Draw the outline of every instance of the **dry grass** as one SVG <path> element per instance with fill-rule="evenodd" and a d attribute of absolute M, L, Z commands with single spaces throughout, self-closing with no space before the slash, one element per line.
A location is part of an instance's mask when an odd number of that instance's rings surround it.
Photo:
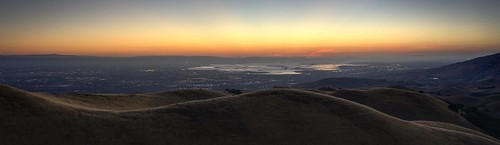
<path fill-rule="evenodd" d="M 470 129 L 466 128 L 456 125 L 448 123 L 443 122 L 427 121 L 412 121 L 412 122 L 420 124 L 429 126 L 434 127 L 451 130 L 460 132 L 465 133 L 473 134 L 479 136 L 480 136 L 493 141 L 500 142 L 498 139 L 492 137 L 480 132 Z"/>
<path fill-rule="evenodd" d="M 224 93 L 204 90 L 198 89 L 194 89 L 190 90 L 181 90 L 161 92 L 157 93 L 137 94 L 44 94 L 40 93 L 37 95 L 42 95 L 48 99 L 85 107 L 90 108 L 106 110 L 121 111 L 152 108 L 156 107 L 173 104 L 196 100 L 200 100 L 220 97 L 228 95 Z"/>
<path fill-rule="evenodd" d="M 169 144 L 173 145 L 200 144 L 237 144 L 241 145 L 250 144 L 315 144 L 384 145 L 425 145 L 429 144 L 450 145 L 468 145 L 472 144 L 491 145 L 498 145 L 499 143 L 475 134 L 427 126 L 399 119 L 354 102 L 322 94 L 304 91 L 282 89 L 252 92 L 236 96 L 220 97 L 197 101 L 192 101 L 161 106 L 155 108 L 127 111 L 106 110 L 89 106 L 82 106 L 41 94 L 31 93 L 0 85 L 0 113 L 2 117 L 0 121 L 0 144 L 80 144 L 84 145 L 93 144 Z"/>
<path fill-rule="evenodd" d="M 423 120 L 445 122 L 454 124 L 477 130 L 479 130 L 478 128 L 471 124 L 464 118 L 457 113 L 449 109 L 447 103 L 434 97 L 424 94 L 415 92 L 396 89 L 384 88 L 374 88 L 376 89 L 360 90 L 340 90 L 332 93 L 329 95 L 342 98 L 356 102 L 370 107 L 390 115 L 406 120 Z"/>

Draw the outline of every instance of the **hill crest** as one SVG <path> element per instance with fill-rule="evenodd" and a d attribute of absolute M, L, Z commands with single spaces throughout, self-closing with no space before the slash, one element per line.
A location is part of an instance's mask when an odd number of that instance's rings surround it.
<path fill-rule="evenodd" d="M 473 144 L 497 145 L 499 143 L 477 135 L 425 126 L 395 118 L 360 104 L 332 96 L 300 90 L 278 89 L 252 92 L 236 96 L 220 97 L 203 100 L 168 105 L 150 109 L 119 112 L 87 112 L 79 110 L 55 111 L 51 109 L 41 110 L 43 114 L 20 114 L 15 112 L 28 106 L 19 106 L 14 110 L 7 110 L 0 106 L 1 114 L 4 118 L 0 122 L 0 144 L 62 144 L 66 143 L 77 144 L 220 144 L 344 144 L 358 145 L 365 144 L 442 144 L 446 145 Z M 0 96 L 0 100 L 9 96 L 16 97 L 24 97 L 14 94 Z M 27 96 L 25 98 L 31 99 L 44 96 Z"/>

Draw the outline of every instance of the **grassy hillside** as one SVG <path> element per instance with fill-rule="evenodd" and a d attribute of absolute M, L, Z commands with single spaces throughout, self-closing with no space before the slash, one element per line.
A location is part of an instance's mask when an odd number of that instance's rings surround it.
<path fill-rule="evenodd" d="M 39 95 L 42 95 L 46 98 L 70 104 L 91 108 L 97 109 L 112 110 L 127 110 L 142 109 L 162 106 L 172 104 L 196 100 L 200 100 L 219 97 L 229 95 L 221 92 L 208 91 L 200 89 L 196 90 L 181 90 L 160 92 L 156 93 L 138 94 L 71 94 L 43 94 L 39 93 Z"/>
<path fill-rule="evenodd" d="M 477 135 L 482 137 L 487 138 L 491 140 L 496 140 L 494 141 L 500 142 L 499 140 L 486 134 L 473 130 L 460 126 L 448 123 L 443 122 L 429 121 L 412 121 L 412 122 L 428 126 L 433 127 L 439 128 L 446 129 L 454 131 L 463 132 L 472 134 Z"/>
<path fill-rule="evenodd" d="M 360 104 L 351 101 L 322 94 L 305 91 L 283 89 L 252 92 L 236 96 L 221 97 L 129 111 L 105 110 L 68 102 L 64 102 L 42 94 L 32 93 L 0 85 L 0 114 L 2 118 L 0 122 L 0 144 L 134 144 L 242 144 L 315 144 L 319 145 L 341 144 L 358 145 L 373 144 L 378 145 L 397 144 L 416 145 L 429 144 L 452 145 L 468 145 L 472 144 L 493 145 L 499 145 L 496 141 L 473 132 L 465 132 L 428 126 L 395 118 Z"/>
<path fill-rule="evenodd" d="M 357 90 L 340 90 L 330 93 L 330 95 L 342 98 L 356 102 L 370 107 L 390 115 L 407 120 L 420 120 L 437 121 L 450 123 L 474 129 L 479 129 L 472 125 L 459 114 L 449 109 L 447 103 L 434 97 L 424 94 L 415 92 L 396 89 L 384 88 L 377 88 L 379 89 Z"/>
<path fill-rule="evenodd" d="M 462 104 L 466 107 L 477 107 L 477 109 L 488 114 L 498 118 L 499 116 L 500 118 L 500 94 L 493 94 L 495 95 L 490 95 L 482 97 L 458 97 L 460 96 L 446 97 L 445 99 L 455 104 Z"/>

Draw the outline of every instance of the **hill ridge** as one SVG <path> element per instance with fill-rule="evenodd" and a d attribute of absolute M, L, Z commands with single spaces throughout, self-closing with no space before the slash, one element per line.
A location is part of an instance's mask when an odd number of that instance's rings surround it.
<path fill-rule="evenodd" d="M 7 144 L 139 144 L 302 144 L 405 144 L 412 145 L 429 144 L 458 145 L 475 144 L 496 145 L 500 143 L 471 134 L 424 126 L 396 118 L 355 102 L 323 94 L 291 89 L 275 89 L 252 92 L 239 95 L 214 98 L 206 100 L 186 102 L 163 106 L 155 109 L 140 111 L 131 111 L 115 113 L 105 112 L 81 112 L 77 110 L 64 111 L 47 109 L 39 114 L 20 114 L 15 112 L 26 106 L 17 106 L 18 110 L 6 110 L 0 105 L 0 112 L 5 118 L 0 121 L 0 144 Z M 8 96 L 0 94 L 0 101 Z"/>
<path fill-rule="evenodd" d="M 368 106 L 385 113 L 393 116 L 407 120 L 424 120 L 445 122 L 459 125 L 476 130 L 481 130 L 470 123 L 463 117 L 449 109 L 447 103 L 429 95 L 411 91 L 389 88 L 372 88 L 362 90 L 344 89 L 332 92 L 330 95 L 353 101 Z"/>

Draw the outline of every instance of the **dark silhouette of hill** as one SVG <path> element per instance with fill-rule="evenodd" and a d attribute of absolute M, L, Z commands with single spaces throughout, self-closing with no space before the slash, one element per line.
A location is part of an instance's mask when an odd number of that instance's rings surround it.
<path fill-rule="evenodd" d="M 327 78 L 312 82 L 298 84 L 294 87 L 301 88 L 316 89 L 325 87 L 336 88 L 362 88 L 383 87 L 408 88 L 405 90 L 418 90 L 446 96 L 474 96 L 472 97 L 484 96 L 500 92 L 500 53 L 481 57 L 466 61 L 443 66 L 436 68 L 416 70 L 409 70 L 407 71 L 374 76 L 370 78 Z"/>
<path fill-rule="evenodd" d="M 327 78 L 312 82 L 298 84 L 298 85 L 294 86 L 298 88 L 303 88 L 318 89 L 323 87 L 338 88 L 362 88 L 379 87 L 400 86 L 408 85 L 410 84 L 405 82 L 399 81 L 389 81 L 380 79 L 360 78 L 355 78 L 343 77 L 341 78 Z"/>
<path fill-rule="evenodd" d="M 463 104 L 465 108 L 466 107 L 475 107 L 481 111 L 489 114 L 496 117 L 500 117 L 500 94 L 492 94 L 494 95 L 490 95 L 481 97 L 464 97 L 456 96 L 444 98 L 447 100 L 453 103 L 458 104 Z"/>
<path fill-rule="evenodd" d="M 464 128 L 464 127 L 452 124 L 443 122 L 429 121 L 411 121 L 420 124 L 429 126 L 434 127 L 440 128 L 457 131 L 460 132 L 464 132 L 477 135 L 480 136 L 499 142 L 499 140 L 495 138 L 480 132 L 473 130 L 472 130 L 468 128 Z"/>
<path fill-rule="evenodd" d="M 495 54 L 477 58 L 471 60 L 453 64 L 445 66 L 432 70 L 430 72 L 438 77 L 441 77 L 445 79 L 454 79 L 455 81 L 466 82 L 472 81 L 477 82 L 486 80 L 490 79 L 494 79 L 496 80 L 500 79 L 500 53 Z"/>
<path fill-rule="evenodd" d="M 429 84 L 438 85 L 448 84 L 463 83 L 477 83 L 482 81 L 491 80 L 500 80 L 500 53 L 496 53 L 491 55 L 485 56 L 462 62 L 452 64 L 436 68 L 424 70 L 420 70 L 410 71 L 402 73 L 396 74 L 388 74 L 385 78 L 390 80 L 407 81 L 412 81 L 412 82 Z"/>
<path fill-rule="evenodd" d="M 500 93 L 500 80 L 488 79 L 489 80 L 482 81 L 477 83 L 473 82 L 468 83 L 450 84 L 438 86 L 430 87 L 424 87 L 421 89 L 423 89 L 431 93 L 438 94 L 445 96 L 452 96 L 473 97 L 481 97 Z"/>
<path fill-rule="evenodd" d="M 447 103 L 434 97 L 421 93 L 402 90 L 386 88 L 377 88 L 379 89 L 357 90 L 340 90 L 330 93 L 331 95 L 356 102 L 365 105 L 392 116 L 407 120 L 421 120 L 445 122 L 454 124 L 478 130 L 478 128 L 471 124 L 459 114 L 449 109 Z"/>
<path fill-rule="evenodd" d="M 468 145 L 472 144 L 491 145 L 499 145 L 497 141 L 470 130 L 462 131 L 440 127 L 433 127 L 399 119 L 354 102 L 331 96 L 312 92 L 289 89 L 279 89 L 253 92 L 235 96 L 230 96 L 191 101 L 157 107 L 126 111 L 113 111 L 60 101 L 44 94 L 27 92 L 6 86 L 0 86 L 0 129 L 0 144 L 136 144 L 243 144 L 338 144 L 361 145 L 369 144 L 378 145 L 396 144 L 417 145 L 437 144 L 444 145 Z"/>

